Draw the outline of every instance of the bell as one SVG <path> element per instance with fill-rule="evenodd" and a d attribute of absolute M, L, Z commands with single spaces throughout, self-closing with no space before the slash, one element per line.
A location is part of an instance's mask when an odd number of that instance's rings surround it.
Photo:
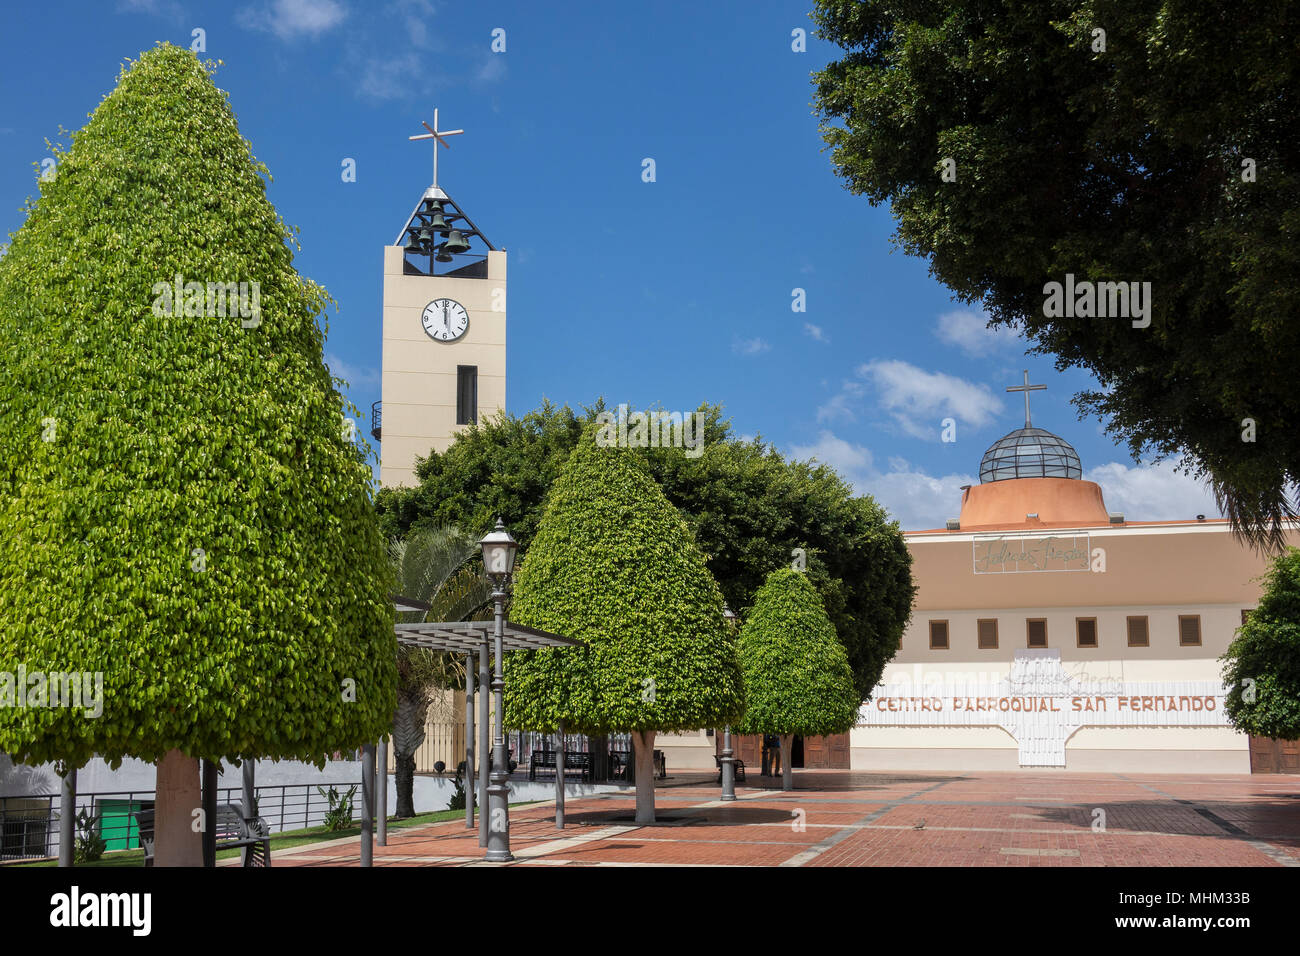
<path fill-rule="evenodd" d="M 470 246 L 468 242 L 462 234 L 460 230 L 455 229 L 451 229 L 448 237 L 443 247 L 447 252 L 455 254 L 464 253 L 470 250 Z"/>
<path fill-rule="evenodd" d="M 430 246 L 433 242 L 433 233 L 427 225 L 420 228 L 419 233 L 419 238 L 422 245 L 426 247 Z"/>
<path fill-rule="evenodd" d="M 445 263 L 453 261 L 453 257 L 446 249 L 444 244 L 437 248 L 435 259 L 436 261 Z"/>
<path fill-rule="evenodd" d="M 447 236 L 450 228 L 445 219 L 441 211 L 437 211 L 432 216 L 429 223 L 429 227 L 442 236 Z"/>
<path fill-rule="evenodd" d="M 405 251 L 409 253 L 419 253 L 422 249 L 422 245 L 420 239 L 415 232 L 410 232 L 405 247 Z"/>

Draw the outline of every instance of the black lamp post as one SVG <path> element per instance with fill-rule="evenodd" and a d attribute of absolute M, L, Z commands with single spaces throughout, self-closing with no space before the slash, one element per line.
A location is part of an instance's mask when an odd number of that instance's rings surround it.
<path fill-rule="evenodd" d="M 730 728 L 729 724 L 724 726 L 723 747 L 721 758 L 722 770 L 721 774 L 722 782 L 722 788 L 721 801 L 734 801 L 736 797 L 735 793 L 734 754 L 732 749 Z M 730 626 L 735 627 L 738 617 L 728 606 L 724 604 L 724 615 Z"/>
<path fill-rule="evenodd" d="M 513 572 L 518 545 L 498 517 L 495 529 L 483 538 L 480 543 L 486 572 L 493 582 L 495 659 L 491 686 L 495 713 L 491 771 L 488 792 L 488 846 L 485 859 L 491 862 L 510 862 L 513 858 L 509 847 L 508 788 L 507 754 L 503 731 L 503 697 L 504 683 L 502 669 L 503 650 L 504 604 L 507 584 Z"/>

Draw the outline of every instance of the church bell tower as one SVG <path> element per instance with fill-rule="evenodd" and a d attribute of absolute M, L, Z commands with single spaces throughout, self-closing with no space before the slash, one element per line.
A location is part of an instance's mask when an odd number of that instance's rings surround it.
<path fill-rule="evenodd" d="M 380 442 L 381 486 L 414 486 L 416 457 L 446 450 L 458 429 L 506 407 L 506 252 L 495 247 L 438 183 L 438 149 L 450 147 L 446 139 L 464 130 L 439 130 L 436 109 L 433 125 L 423 124 L 428 132 L 409 139 L 434 141 L 433 179 L 392 245 L 384 248 L 383 329 L 381 400 L 373 410 L 372 433 Z"/>

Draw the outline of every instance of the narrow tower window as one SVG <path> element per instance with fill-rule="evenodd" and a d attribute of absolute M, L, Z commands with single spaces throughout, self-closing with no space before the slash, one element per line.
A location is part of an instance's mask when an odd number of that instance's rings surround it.
<path fill-rule="evenodd" d="M 457 365 L 457 413 L 456 422 L 458 426 L 477 422 L 477 366 L 469 366 Z"/>

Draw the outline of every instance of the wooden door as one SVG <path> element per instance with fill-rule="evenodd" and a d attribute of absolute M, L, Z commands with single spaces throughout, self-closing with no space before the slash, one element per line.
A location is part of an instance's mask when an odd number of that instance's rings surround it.
<path fill-rule="evenodd" d="M 849 734 L 845 733 L 820 737 L 803 737 L 803 767 L 811 769 L 849 769 Z"/>
<path fill-rule="evenodd" d="M 1277 773 L 1300 774 L 1300 740 L 1284 740 L 1250 736 L 1250 761 L 1252 773 Z"/>

